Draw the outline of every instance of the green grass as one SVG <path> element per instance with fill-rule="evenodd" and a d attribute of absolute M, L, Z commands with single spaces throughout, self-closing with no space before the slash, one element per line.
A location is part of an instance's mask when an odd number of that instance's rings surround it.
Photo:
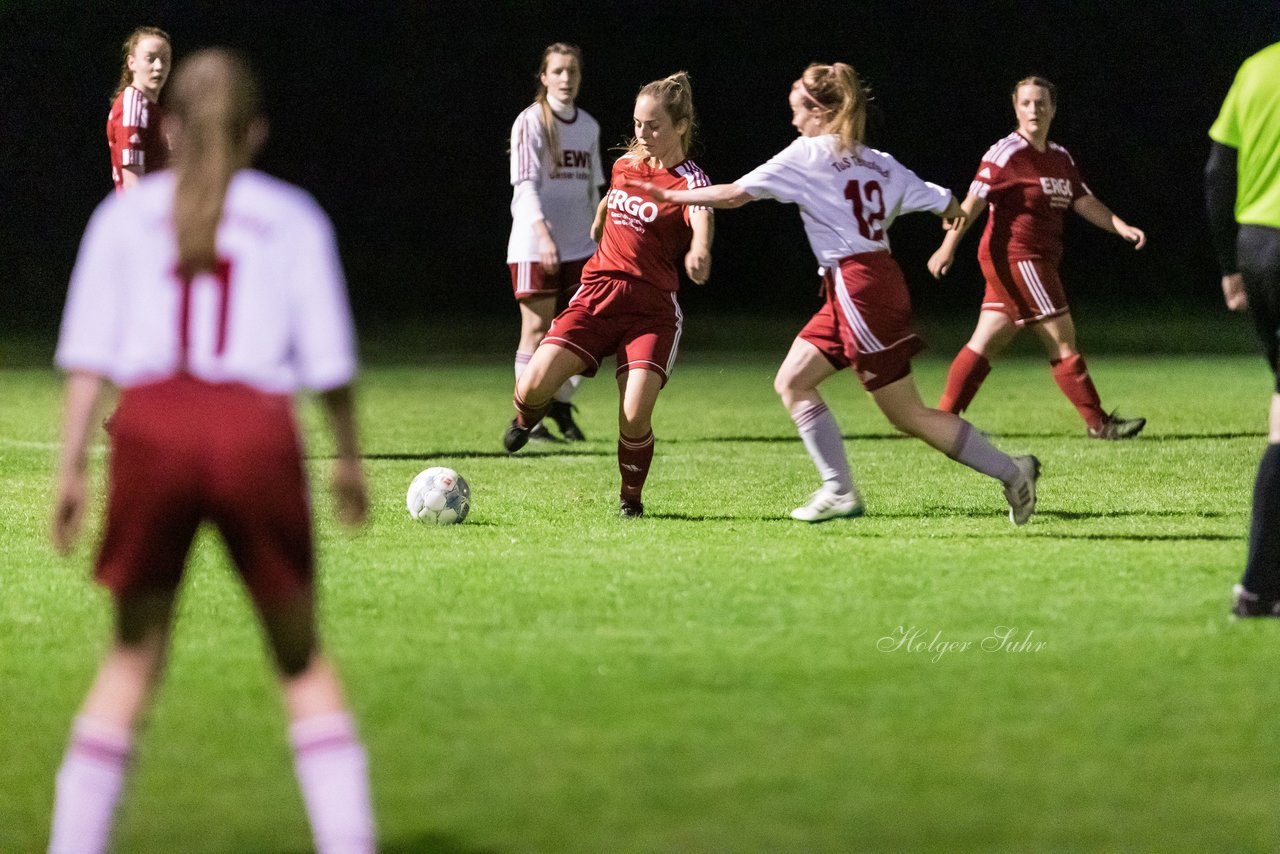
<path fill-rule="evenodd" d="M 1243 564 L 1252 478 L 1263 445 L 1268 375 L 1256 355 L 1090 358 L 1105 403 L 1150 418 L 1147 433 L 1131 444 L 1092 443 L 1038 358 L 1000 362 L 970 415 L 1003 448 L 1043 459 L 1040 511 L 1026 528 L 1010 527 L 998 486 L 892 430 L 849 376 L 833 378 L 827 392 L 869 507 L 866 518 L 809 527 L 784 518 L 815 487 L 813 469 L 770 387 L 776 354 L 688 353 L 657 406 L 657 452 L 642 521 L 616 519 L 615 385 L 604 375 L 579 394 L 585 446 L 534 446 L 514 459 L 497 452 L 509 411 L 510 369 L 504 358 L 369 368 L 360 397 L 375 517 L 359 535 L 342 533 L 317 488 L 324 630 L 370 749 L 375 802 L 385 850 L 454 852 L 1271 851 L 1279 839 L 1275 802 L 1280 737 L 1275 624 L 1227 620 L 1228 592 Z M 289 762 L 282 713 L 251 614 L 212 534 L 198 540 L 183 596 L 169 675 L 143 737 L 121 812 L 116 848 L 130 852 L 295 852 L 310 842 Z M 93 533 L 64 561 L 46 544 L 47 510 L 60 392 L 52 372 L 13 368 L 0 372 L 0 852 L 42 851 L 65 733 L 109 633 L 108 599 L 87 580 Z M 452 464 L 470 480 L 475 506 L 465 525 L 439 529 L 416 526 L 403 511 L 404 488 L 419 469 Z M 923 639 L 972 643 L 949 653 L 881 649 L 881 639 L 915 627 Z M 324 481 L 328 449 L 317 411 L 304 410 L 316 485 Z M 927 400 L 937 396 L 947 363 L 922 359 L 916 373 Z M 1032 643 L 1024 652 L 981 649 L 999 626 Z"/>

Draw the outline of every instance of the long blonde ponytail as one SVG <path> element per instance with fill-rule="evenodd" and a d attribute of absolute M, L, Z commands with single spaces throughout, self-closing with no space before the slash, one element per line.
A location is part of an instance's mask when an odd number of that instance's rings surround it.
<path fill-rule="evenodd" d="M 177 174 L 173 221 L 178 244 L 180 269 L 188 275 L 216 267 L 216 234 L 230 180 L 236 171 L 249 165 L 253 153 L 249 130 L 259 114 L 259 89 L 245 61 L 232 51 L 217 48 L 199 51 L 179 64 L 170 87 L 170 111 L 178 123 L 173 165 Z"/>
<path fill-rule="evenodd" d="M 818 108 L 831 112 L 825 126 L 827 131 L 838 135 L 845 149 L 855 153 L 865 139 L 867 105 L 871 92 L 864 87 L 855 70 L 847 64 L 838 62 L 830 65 L 813 63 L 806 68 L 801 78 L 808 98 L 816 102 Z"/>

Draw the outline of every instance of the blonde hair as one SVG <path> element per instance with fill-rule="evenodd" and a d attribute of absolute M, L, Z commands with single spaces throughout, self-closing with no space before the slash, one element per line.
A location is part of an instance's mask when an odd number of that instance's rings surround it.
<path fill-rule="evenodd" d="M 803 73 L 801 79 L 806 100 L 818 108 L 832 113 L 824 127 L 839 137 L 844 148 L 852 152 L 861 146 L 865 138 L 867 104 L 870 98 L 870 90 L 863 85 L 855 70 L 847 64 L 839 62 L 832 64 L 811 63 Z"/>
<path fill-rule="evenodd" d="M 651 82 L 642 87 L 637 94 L 637 99 L 642 96 L 650 96 L 660 105 L 675 125 L 683 121 L 687 122 L 686 128 L 680 137 L 682 154 L 686 156 L 694 140 L 697 123 L 693 102 L 689 75 L 684 71 L 679 71 L 660 80 Z M 639 159 L 642 146 L 638 138 L 633 137 L 627 144 L 624 156 Z"/>
<path fill-rule="evenodd" d="M 176 70 L 170 89 L 169 111 L 179 123 L 173 162 L 177 178 L 172 220 L 177 238 L 180 270 L 189 275 L 216 267 L 216 234 L 230 180 L 236 171 L 249 165 L 253 152 L 250 128 L 259 114 L 259 88 L 245 60 L 230 50 L 215 48 L 199 51 L 183 61 Z"/>
<path fill-rule="evenodd" d="M 539 70 L 536 76 L 539 82 L 535 101 L 540 107 L 545 140 L 544 153 L 549 160 L 549 169 L 552 176 L 559 174 L 562 161 L 562 153 L 560 147 L 558 124 L 548 99 L 546 86 L 542 84 L 541 78 L 546 72 L 549 65 L 551 56 L 556 54 L 571 56 L 578 68 L 580 75 L 582 68 L 581 50 L 576 46 L 566 43 L 558 42 L 549 46 L 544 50 Z"/>
<path fill-rule="evenodd" d="M 144 26 L 134 30 L 122 45 L 122 66 L 121 75 L 117 87 L 112 96 L 113 101 L 127 87 L 132 84 L 134 77 L 133 71 L 129 68 L 128 60 L 137 46 L 138 42 L 147 37 L 157 37 L 163 39 L 167 44 L 172 45 L 169 35 L 164 31 L 156 27 Z"/>
<path fill-rule="evenodd" d="M 1018 81 L 1012 89 L 1011 96 L 1016 107 L 1019 88 L 1028 85 L 1032 85 L 1037 86 L 1045 90 L 1048 95 L 1050 106 L 1056 109 L 1056 88 L 1054 84 L 1047 79 L 1043 77 L 1035 75 L 1030 75 Z"/>

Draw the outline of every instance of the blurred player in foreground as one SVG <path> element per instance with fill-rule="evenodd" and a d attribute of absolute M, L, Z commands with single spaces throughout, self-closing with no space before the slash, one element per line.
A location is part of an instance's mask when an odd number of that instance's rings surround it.
<path fill-rule="evenodd" d="M 1056 110 L 1056 88 L 1042 77 L 1028 77 L 1016 83 L 1012 97 L 1018 128 L 986 151 L 963 204 L 966 225 L 948 232 L 927 265 L 937 279 L 951 268 L 958 243 L 969 226 L 990 206 L 991 211 L 977 254 L 987 284 L 976 329 L 951 366 L 938 408 L 958 414 L 968 407 L 990 370 L 991 363 L 1026 325 L 1036 333 L 1046 350 L 1055 381 L 1086 423 L 1089 438 L 1118 440 L 1136 437 L 1145 425 L 1145 418 L 1126 419 L 1104 411 L 1084 359 L 1076 347 L 1076 333 L 1058 270 L 1062 251 L 1062 234 L 1067 211 L 1072 210 L 1096 227 L 1117 234 L 1140 250 L 1146 241 L 1143 231 L 1127 224 L 1089 191 L 1067 150 L 1047 138 Z"/>
<path fill-rule="evenodd" d="M 1234 590 L 1233 614 L 1242 617 L 1280 617 L 1280 43 L 1273 44 L 1243 62 L 1210 131 L 1211 151 L 1206 168 L 1206 191 L 1209 219 L 1222 273 L 1222 288 L 1228 309 L 1250 311 L 1276 382 L 1270 405 L 1268 444 L 1258 469 L 1253 498 L 1249 551 L 1244 576 Z"/>
<path fill-rule="evenodd" d="M 1034 511 L 1040 464 L 1034 456 L 1011 457 L 993 447 L 982 432 L 955 415 L 925 407 L 911 375 L 911 359 L 924 345 L 912 328 L 910 298 L 902 273 L 889 251 L 888 228 L 899 213 L 928 210 L 944 218 L 946 227 L 958 229 L 964 216 L 960 206 L 947 190 L 923 181 L 889 155 L 863 145 L 867 95 L 853 68 L 843 63 L 810 65 L 792 86 L 787 99 L 800 137 L 784 150 L 732 184 L 681 190 L 643 184 L 639 187 L 658 201 L 732 208 L 766 197 L 798 205 L 812 249 L 823 270 L 824 305 L 798 334 L 774 384 L 822 478 L 823 486 L 791 517 L 810 522 L 863 515 L 864 507 L 845 456 L 840 430 L 816 387 L 842 369 L 851 367 L 893 426 L 922 440 L 961 463 L 1002 482 L 1014 524 L 1023 525 Z"/>
<path fill-rule="evenodd" d="M 643 516 L 642 492 L 654 454 L 651 415 L 676 359 L 683 318 L 676 296 L 679 285 L 677 266 L 682 260 L 686 274 L 697 284 L 705 283 L 711 271 L 712 212 L 663 202 L 656 194 L 626 189 L 630 181 L 656 188 L 693 187 L 709 184 L 706 174 L 686 156 L 695 131 L 695 117 L 689 79 L 683 71 L 643 86 L 636 99 L 633 116 L 635 134 L 626 153 L 614 164 L 610 188 L 598 207 L 591 232 L 600 245 L 583 270 L 582 287 L 555 321 L 515 386 L 514 401 L 517 414 L 503 436 L 504 448 L 512 454 L 527 444 L 531 430 L 549 409 L 554 391 L 575 374 L 594 376 L 603 358 L 615 354 L 620 401 L 618 459 L 621 478 L 620 516 Z"/>
<path fill-rule="evenodd" d="M 320 390 L 337 443 L 333 483 L 340 519 L 354 526 L 368 511 L 351 392 L 356 370 L 353 327 L 331 225 L 314 200 L 301 190 L 247 168 L 266 135 L 255 84 L 244 62 L 227 51 L 208 50 L 187 58 L 174 77 L 171 120 L 176 166 L 101 204 L 90 220 L 73 273 L 55 361 L 68 374 L 52 533 L 58 551 L 70 550 L 86 512 L 87 449 L 102 387 L 108 380 L 122 391 L 111 420 L 107 512 L 95 575 L 113 593 L 115 636 L 74 724 L 57 781 L 50 850 L 59 854 L 105 851 L 140 718 L 150 703 L 164 667 L 175 603 L 188 550 L 201 521 L 211 521 L 219 530 L 262 622 L 283 691 L 296 770 L 318 851 L 368 853 L 375 845 L 365 754 L 333 669 L 319 650 L 314 607 L 314 556 L 307 484 L 291 395 L 301 386 Z"/>

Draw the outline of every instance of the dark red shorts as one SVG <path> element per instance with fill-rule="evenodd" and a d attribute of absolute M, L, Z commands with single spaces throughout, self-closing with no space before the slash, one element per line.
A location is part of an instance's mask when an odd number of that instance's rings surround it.
<path fill-rule="evenodd" d="M 1067 313 L 1069 309 L 1058 271 L 1057 263 L 1040 258 L 1010 259 L 995 259 L 979 257 L 979 261 L 987 284 L 981 309 L 1004 312 L 1019 326 Z"/>
<path fill-rule="evenodd" d="M 889 252 L 868 252 L 850 256 L 842 260 L 838 268 L 828 270 L 822 279 L 826 299 L 823 306 L 805 325 L 798 336 L 817 347 L 837 370 L 852 366 L 866 390 L 873 391 L 911 374 L 910 360 L 925 347 L 912 325 L 910 296 L 900 268 Z"/>
<path fill-rule="evenodd" d="M 186 376 L 125 390 L 111 419 L 107 512 L 104 536 L 96 566 L 96 578 L 118 596 L 147 591 L 173 591 L 179 584 L 190 545 L 201 521 L 210 521 L 219 529 L 236 567 L 255 601 L 261 606 L 286 605 L 311 589 L 314 564 L 308 493 L 291 398 L 268 394 L 237 384 L 211 384 Z"/>
<path fill-rule="evenodd" d="M 556 317 L 543 342 L 558 345 L 578 355 L 585 363 L 584 376 L 594 376 L 602 360 L 611 354 L 616 356 L 618 374 L 634 369 L 646 369 L 660 373 L 665 384 L 673 367 L 682 330 L 683 318 L 675 293 L 646 284 L 616 279 L 609 279 L 581 287 L 565 309 Z"/>
<path fill-rule="evenodd" d="M 543 270 L 540 261 L 508 263 L 514 295 L 517 300 L 533 297 L 558 295 L 566 291 L 571 292 L 578 287 L 583 269 L 589 257 L 561 263 L 556 273 L 548 274 Z"/>

